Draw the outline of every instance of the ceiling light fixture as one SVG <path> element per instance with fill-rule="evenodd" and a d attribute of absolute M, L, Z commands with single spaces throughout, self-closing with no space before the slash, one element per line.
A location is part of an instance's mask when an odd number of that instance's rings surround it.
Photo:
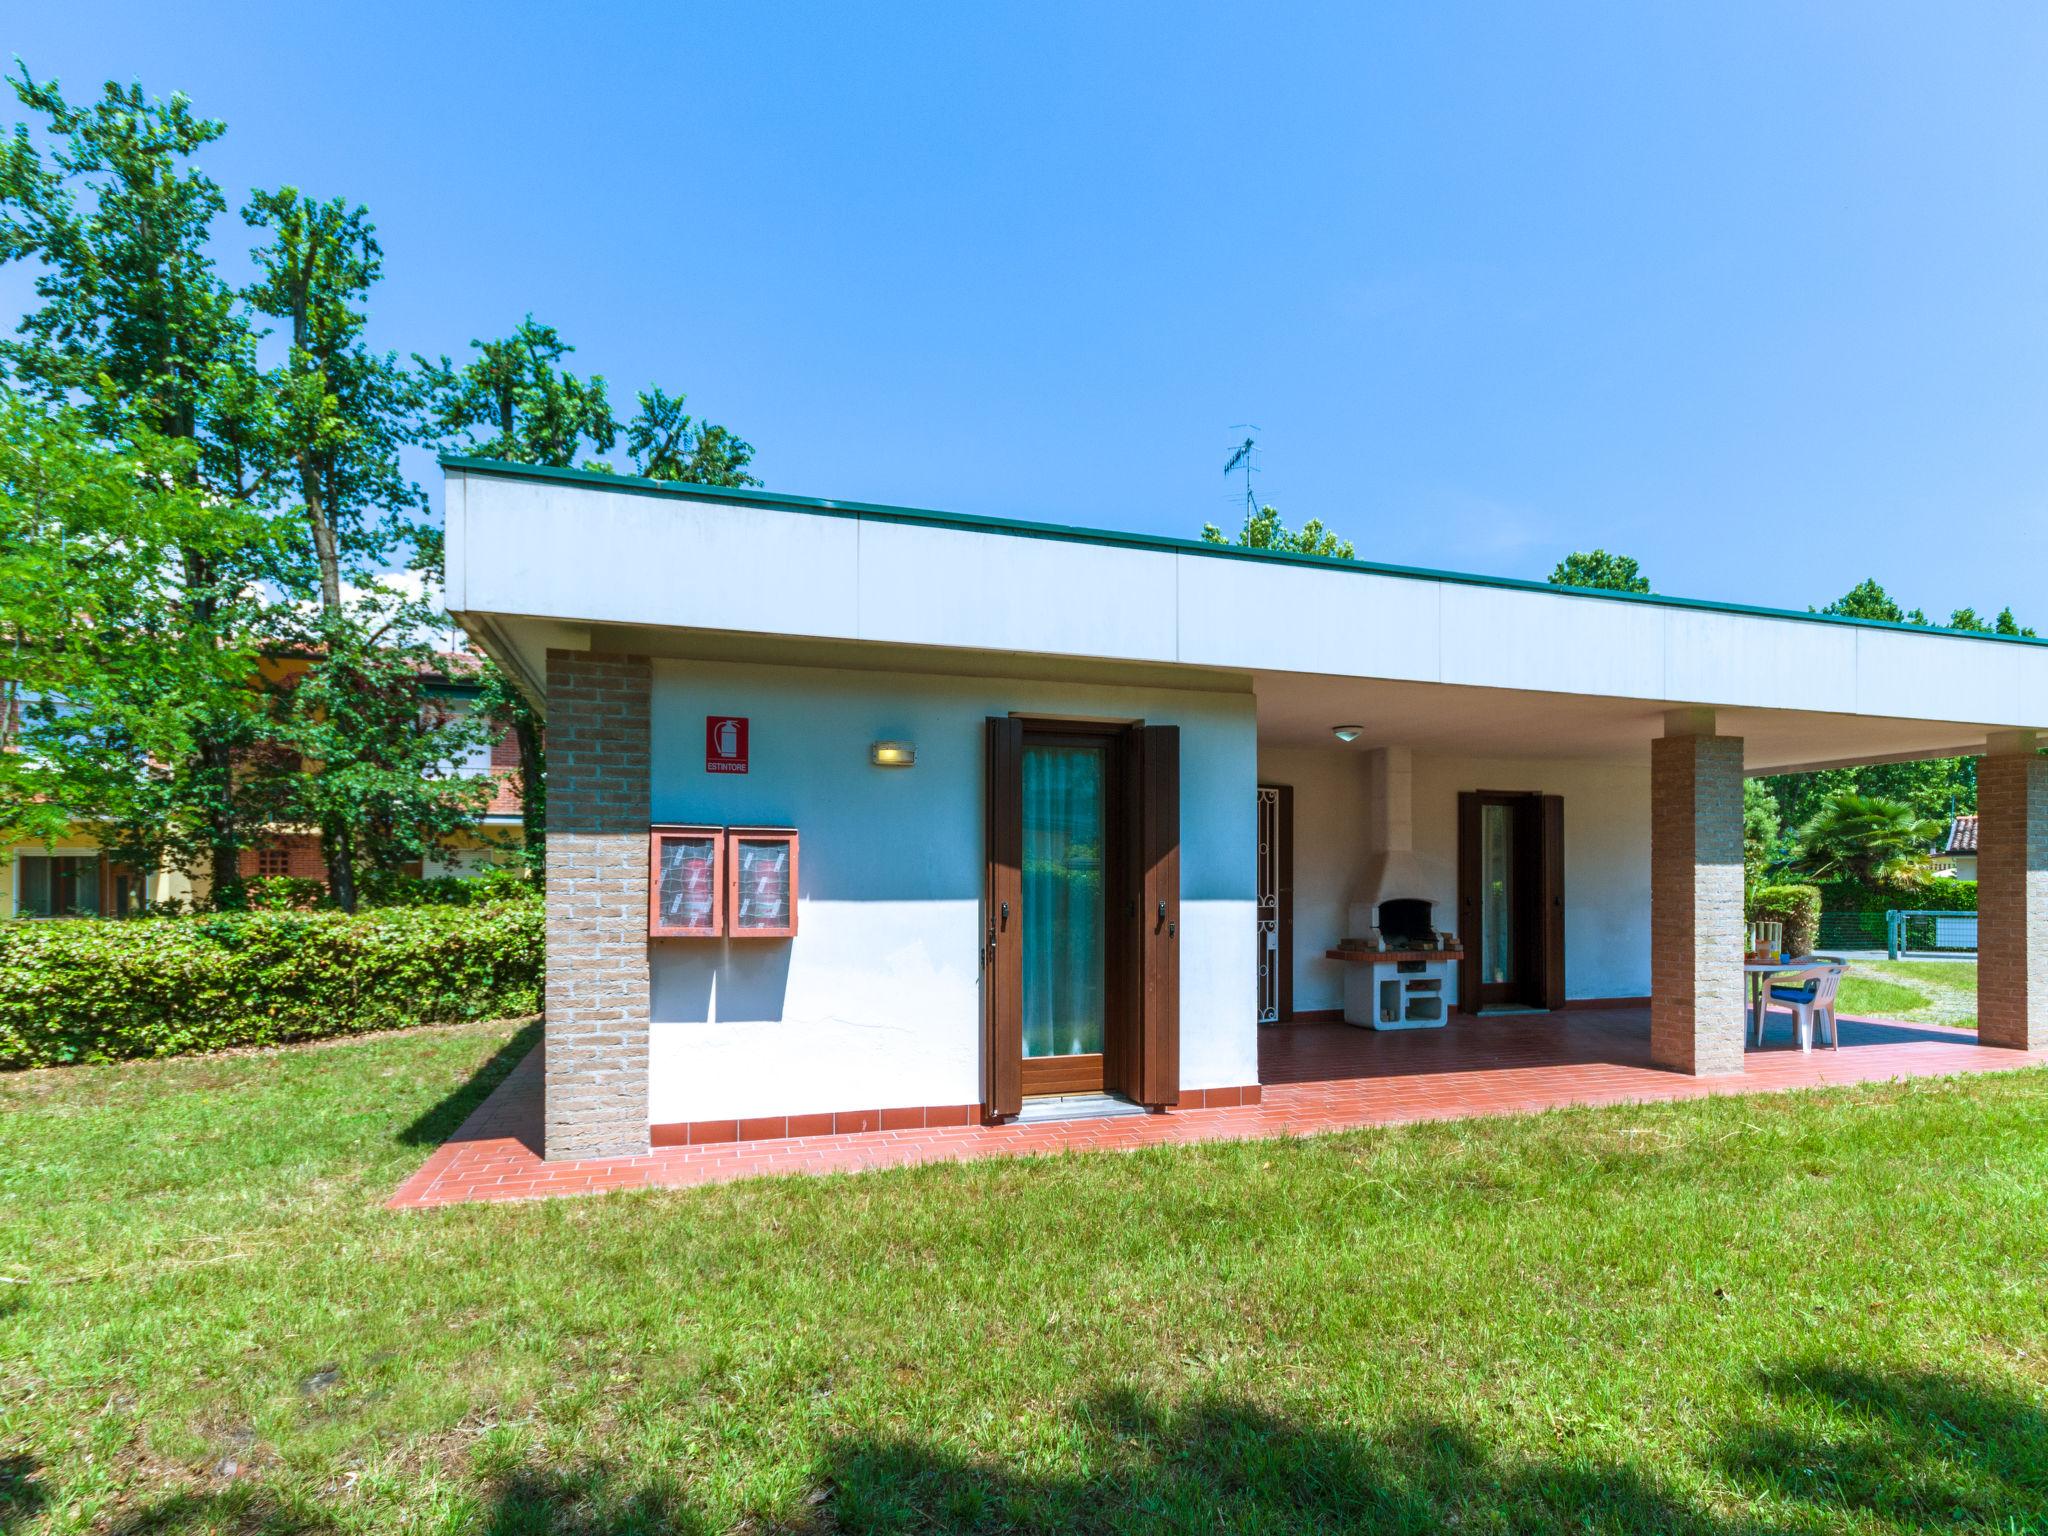
<path fill-rule="evenodd" d="M 1363 732 L 1363 726 L 1355 724 L 1342 724 L 1331 727 L 1332 733 L 1340 742 L 1349 743 L 1357 739 Z"/>

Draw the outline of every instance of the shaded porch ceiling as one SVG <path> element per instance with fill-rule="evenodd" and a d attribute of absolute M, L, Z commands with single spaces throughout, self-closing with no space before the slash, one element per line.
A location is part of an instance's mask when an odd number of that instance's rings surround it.
<path fill-rule="evenodd" d="M 1556 758 L 1648 762 L 1650 740 L 1663 734 L 1666 702 L 1278 672 L 1253 673 L 1261 744 L 1339 748 L 1331 727 L 1354 723 L 1362 728 L 1354 749 L 1394 744 L 1426 752 L 1496 758 Z M 1724 709 L 1717 714 L 1717 733 L 1743 737 L 1748 773 L 1783 772 L 1981 752 L 1989 729 L 1981 723 L 1911 720 L 1790 710 Z"/>

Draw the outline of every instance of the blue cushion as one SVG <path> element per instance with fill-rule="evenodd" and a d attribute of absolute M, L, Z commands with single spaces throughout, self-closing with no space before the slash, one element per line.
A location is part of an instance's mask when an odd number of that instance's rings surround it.
<path fill-rule="evenodd" d="M 1812 1001 L 1818 983 L 1810 981 L 1802 986 L 1774 985 L 1769 988 L 1772 998 L 1782 1001 L 1802 1003 Z"/>

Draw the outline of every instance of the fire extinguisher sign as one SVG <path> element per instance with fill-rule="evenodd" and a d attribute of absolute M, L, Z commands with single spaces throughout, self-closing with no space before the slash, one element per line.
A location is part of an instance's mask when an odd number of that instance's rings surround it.
<path fill-rule="evenodd" d="M 748 772 L 749 751 L 748 718 L 742 717 L 706 716 L 706 772 L 717 774 L 744 774 Z"/>

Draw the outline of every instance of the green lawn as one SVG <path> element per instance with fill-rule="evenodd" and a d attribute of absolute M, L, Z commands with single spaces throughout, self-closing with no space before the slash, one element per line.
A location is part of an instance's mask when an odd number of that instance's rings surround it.
<path fill-rule="evenodd" d="M 2048 1531 L 2048 1072 L 1374 1131 L 1322 1139 L 951 1166 L 513 1206 L 388 1214 L 378 1204 L 529 1040 L 504 1026 L 461 1026 L 280 1054 L 128 1064 L 0 1078 L 0 1532 L 1270 1531 Z"/>
<path fill-rule="evenodd" d="M 1838 1001 L 1839 1010 L 1853 1016 L 1867 1016 L 1915 1023 L 1933 1023 L 1975 1029 L 1977 965 L 1971 961 L 1864 961 L 1858 960 L 1844 978 Z"/>

